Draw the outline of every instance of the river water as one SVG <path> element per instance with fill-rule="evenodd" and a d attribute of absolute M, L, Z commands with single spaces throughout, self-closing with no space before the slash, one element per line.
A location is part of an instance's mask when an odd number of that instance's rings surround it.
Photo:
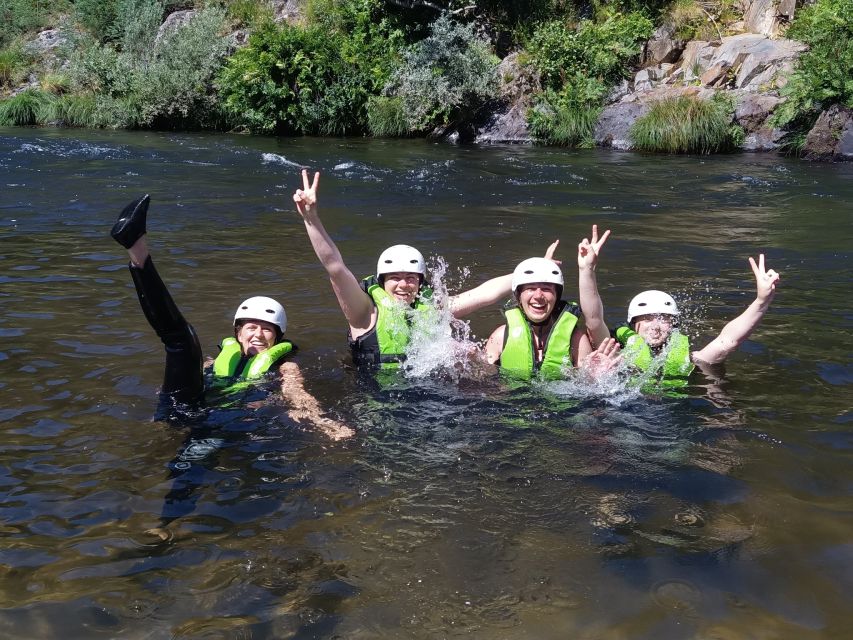
<path fill-rule="evenodd" d="M 523 147 L 457 148 L 420 141 L 278 139 L 215 135 L 4 129 L 0 131 L 0 492 L 0 636 L 4 638 L 487 638 L 492 639 L 845 638 L 853 621 L 853 438 L 851 434 L 851 277 L 853 165 L 817 165 L 770 155 L 675 157 Z M 783 277 L 779 293 L 762 325 L 720 371 L 698 376 L 685 398 L 660 398 L 566 384 L 525 388 L 449 373 L 372 383 L 351 370 L 342 315 L 290 201 L 301 166 L 321 170 L 320 203 L 324 222 L 355 274 L 370 274 L 383 247 L 403 241 L 446 261 L 451 292 L 504 273 L 560 237 L 569 296 L 576 296 L 574 247 L 594 222 L 613 231 L 597 272 L 609 323 L 620 323 L 631 295 L 647 287 L 672 290 L 685 310 L 685 329 L 701 346 L 755 298 L 747 257 L 762 252 Z M 289 419 L 285 403 L 261 388 L 246 398 L 219 398 L 186 423 L 152 422 L 163 363 L 162 346 L 144 321 L 130 283 L 124 251 L 107 236 L 118 210 L 143 192 L 152 194 L 148 236 L 159 270 L 211 355 L 244 296 L 266 294 L 284 301 L 308 388 L 329 413 L 357 429 L 356 437 L 338 444 Z M 479 341 L 502 321 L 497 308 L 474 315 L 469 329 Z M 161 525 L 165 541 L 147 532 Z"/>

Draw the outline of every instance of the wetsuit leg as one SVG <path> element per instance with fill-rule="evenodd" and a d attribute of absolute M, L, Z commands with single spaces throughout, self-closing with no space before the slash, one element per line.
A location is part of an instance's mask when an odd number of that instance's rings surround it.
<path fill-rule="evenodd" d="M 191 403 L 201 400 L 204 391 L 203 368 L 203 357 L 198 338 L 193 328 L 184 318 L 177 307 L 149 257 L 141 269 L 130 265 L 130 271 L 142 309 L 149 323 L 165 346 L 166 356 L 164 380 L 161 394 L 178 403 Z"/>

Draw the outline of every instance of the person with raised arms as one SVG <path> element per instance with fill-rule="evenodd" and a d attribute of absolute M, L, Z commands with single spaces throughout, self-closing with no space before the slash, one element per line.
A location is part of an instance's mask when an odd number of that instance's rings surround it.
<path fill-rule="evenodd" d="M 289 359 L 296 346 L 285 337 L 287 318 L 285 310 L 274 298 L 254 296 L 243 301 L 237 308 L 232 325 L 233 335 L 221 340 L 219 355 L 210 363 L 216 386 L 227 386 L 260 379 L 270 372 L 281 376 L 281 393 L 290 406 L 288 415 L 297 422 L 308 421 L 334 440 L 353 435 L 352 429 L 323 415 L 319 403 L 304 387 L 304 380 L 298 365 Z M 166 407 L 196 405 L 203 401 L 205 391 L 203 355 L 195 330 L 184 318 L 154 266 L 146 241 L 146 221 L 150 198 L 146 195 L 130 203 L 120 214 L 111 231 L 112 238 L 127 250 L 130 258 L 129 269 L 145 317 L 165 346 L 166 357 L 164 380 L 160 393 L 162 402 Z"/>
<path fill-rule="evenodd" d="M 676 388 L 686 385 L 688 378 L 696 366 L 720 364 L 744 342 L 760 323 L 774 298 L 780 274 L 774 270 L 765 268 L 765 255 L 760 253 L 758 261 L 749 256 L 749 262 L 756 280 L 757 293 L 756 298 L 743 313 L 725 325 L 719 335 L 703 348 L 693 351 L 688 338 L 678 328 L 680 311 L 676 302 L 670 294 L 657 290 L 649 290 L 639 293 L 630 301 L 627 314 L 627 324 L 616 329 L 612 334 L 622 346 L 624 359 L 645 378 L 658 378 L 663 386 Z M 599 239 L 597 226 L 593 224 L 591 239 L 584 238 L 578 246 L 579 281 L 580 301 L 584 309 L 588 332 L 593 345 L 612 338 L 604 319 L 603 305 L 598 291 L 595 272 L 600 252 L 609 234 L 609 229 Z"/>
<path fill-rule="evenodd" d="M 426 267 L 422 253 L 410 245 L 394 245 L 384 250 L 379 257 L 375 274 L 362 280 L 357 279 L 343 261 L 341 254 L 320 220 L 317 203 L 320 173 L 316 172 L 311 182 L 307 170 L 302 170 L 303 187 L 295 191 L 293 199 L 304 224 L 314 251 L 327 273 L 337 300 L 349 327 L 348 340 L 356 366 L 369 368 L 398 366 L 405 358 L 405 351 L 410 339 L 412 314 L 429 312 L 431 292 L 426 285 Z M 506 275 L 489 280 L 475 288 L 450 297 L 447 303 L 454 318 L 462 318 L 482 308 L 500 301 L 509 295 L 512 276 Z M 553 252 L 555 244 L 548 251 Z"/>
<path fill-rule="evenodd" d="M 619 362 L 619 347 L 614 340 L 606 340 L 594 351 L 581 322 L 581 311 L 577 304 L 562 300 L 564 281 L 560 266 L 550 259 L 533 257 L 522 261 L 514 271 L 511 284 L 516 306 L 505 311 L 506 324 L 495 329 L 486 342 L 486 357 L 489 362 L 498 365 L 501 372 L 510 377 L 523 380 L 530 380 L 535 377 L 547 380 L 559 380 L 567 378 L 574 369 L 580 369 L 594 378 L 613 368 Z"/>

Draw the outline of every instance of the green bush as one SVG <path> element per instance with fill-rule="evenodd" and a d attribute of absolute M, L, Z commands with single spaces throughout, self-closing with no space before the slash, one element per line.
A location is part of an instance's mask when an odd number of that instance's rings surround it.
<path fill-rule="evenodd" d="M 66 94 L 58 97 L 52 104 L 53 110 L 52 117 L 48 120 L 55 121 L 64 126 L 71 127 L 94 127 L 99 126 L 103 123 L 98 119 L 97 101 L 94 95 L 89 93 L 81 93 L 79 94 Z"/>
<path fill-rule="evenodd" d="M 51 104 L 54 98 L 51 94 L 37 89 L 28 89 L 0 103 L 0 126 L 28 126 L 38 124 L 47 120 L 51 112 Z"/>
<path fill-rule="evenodd" d="M 101 41 L 113 39 L 117 36 L 117 27 L 119 6 L 119 0 L 75 0 L 73 6 L 73 16 L 77 23 L 82 26 L 94 37 Z"/>
<path fill-rule="evenodd" d="M 809 45 L 809 51 L 802 54 L 795 69 L 788 82 L 780 92 L 787 100 L 777 108 L 773 116 L 773 125 L 797 130 L 809 128 L 822 110 L 837 103 L 853 108 L 853 5 L 852 0 L 818 0 L 815 4 L 804 7 L 800 10 L 787 34 L 791 38 L 801 40 Z"/>
<path fill-rule="evenodd" d="M 0 48 L 5 47 L 23 33 L 33 32 L 50 25 L 56 15 L 67 10 L 68 4 L 67 0 L 53 0 L 49 2 L 45 0 L 0 0 Z"/>
<path fill-rule="evenodd" d="M 373 96 L 368 100 L 367 108 L 368 126 L 371 134 L 378 137 L 402 137 L 408 133 L 408 125 L 405 113 L 405 109 L 402 98 L 396 97 Z"/>
<path fill-rule="evenodd" d="M 455 23 L 445 14 L 432 24 L 430 35 L 410 48 L 404 55 L 404 60 L 386 87 L 386 94 L 401 99 L 409 131 L 414 132 L 425 131 L 435 126 L 470 121 L 485 103 L 496 96 L 498 88 L 497 66 L 499 61 L 490 51 L 488 43 L 474 35 L 473 26 Z"/>
<path fill-rule="evenodd" d="M 639 55 L 643 44 L 650 36 L 653 30 L 653 23 L 642 14 L 636 12 L 625 15 L 618 14 L 607 17 L 601 24 L 585 19 L 575 29 L 559 21 L 547 22 L 537 29 L 528 46 L 532 62 L 541 74 L 543 87 L 560 91 L 567 77 L 573 77 L 579 74 L 600 80 L 604 84 L 609 85 L 621 79 L 627 71 L 629 63 Z"/>
<path fill-rule="evenodd" d="M 22 80 L 26 75 L 27 68 L 29 63 L 21 48 L 17 46 L 11 46 L 0 51 L 0 87 L 7 86 L 12 87 Z"/>
<path fill-rule="evenodd" d="M 600 81 L 575 73 L 559 92 L 549 89 L 539 96 L 534 107 L 528 115 L 528 122 L 532 135 L 539 140 L 553 145 L 566 146 L 593 147 L 592 136 L 601 108 L 602 101 L 607 89 Z"/>
<path fill-rule="evenodd" d="M 709 153 L 734 149 L 743 139 L 743 131 L 740 127 L 732 126 L 732 104 L 730 100 L 719 94 L 710 100 L 703 100 L 693 96 L 682 96 L 664 99 L 655 103 L 647 114 L 637 119 L 631 129 L 630 134 L 634 147 L 639 150 L 672 153 Z"/>
<path fill-rule="evenodd" d="M 122 49 L 118 50 L 114 44 L 93 42 L 81 48 L 72 60 L 71 71 L 74 86 L 80 91 L 98 95 L 98 121 L 105 126 L 132 128 L 190 128 L 214 126 L 221 121 L 218 98 L 213 85 L 214 78 L 221 68 L 228 49 L 228 41 L 224 35 L 225 13 L 223 9 L 214 7 L 202 9 L 190 21 L 163 34 L 159 42 L 155 43 L 159 19 L 157 15 L 159 2 L 137 5 L 136 20 L 126 20 L 130 25 L 121 38 Z"/>

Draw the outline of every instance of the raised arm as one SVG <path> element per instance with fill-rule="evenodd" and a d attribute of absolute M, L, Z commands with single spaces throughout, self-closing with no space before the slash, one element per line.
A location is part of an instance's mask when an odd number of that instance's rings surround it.
<path fill-rule="evenodd" d="M 288 414 L 293 420 L 300 423 L 306 420 L 321 430 L 331 439 L 338 440 L 352 436 L 355 432 L 349 427 L 324 415 L 317 399 L 304 388 L 304 379 L 297 364 L 293 362 L 286 362 L 279 367 L 281 375 L 281 393 L 290 406 Z"/>
<path fill-rule="evenodd" d="M 297 189 L 293 196 L 298 211 L 302 218 L 311 243 L 316 255 L 327 272 L 340 307 L 351 329 L 362 332 L 370 328 L 372 321 L 373 304 L 370 298 L 362 288 L 359 282 L 345 264 L 338 249 L 326 231 L 319 217 L 317 202 L 317 195 L 320 173 L 315 172 L 313 183 L 309 183 L 307 170 L 302 170 L 303 188 Z"/>
<path fill-rule="evenodd" d="M 698 362 L 712 364 L 717 364 L 722 362 L 750 335 L 760 322 L 770 305 L 775 294 L 776 286 L 780 279 L 780 275 L 772 269 L 765 270 L 765 255 L 760 253 L 758 263 L 750 256 L 749 261 L 756 279 L 757 297 L 744 312 L 725 326 L 717 338 L 701 350 L 692 353 L 692 359 Z"/>
<path fill-rule="evenodd" d="M 500 302 L 512 296 L 511 286 L 512 282 L 512 273 L 489 280 L 474 288 L 449 298 L 449 307 L 454 317 L 462 318 L 480 309 Z M 559 243 L 559 239 L 547 247 L 545 257 L 552 260 Z"/>
<path fill-rule="evenodd" d="M 598 256 L 611 231 L 607 229 L 599 239 L 597 225 L 593 225 L 591 240 L 585 237 L 578 246 L 579 290 L 579 301 L 593 349 L 603 344 L 610 336 L 609 331 L 605 323 L 603 304 L 597 288 L 596 268 Z"/>

